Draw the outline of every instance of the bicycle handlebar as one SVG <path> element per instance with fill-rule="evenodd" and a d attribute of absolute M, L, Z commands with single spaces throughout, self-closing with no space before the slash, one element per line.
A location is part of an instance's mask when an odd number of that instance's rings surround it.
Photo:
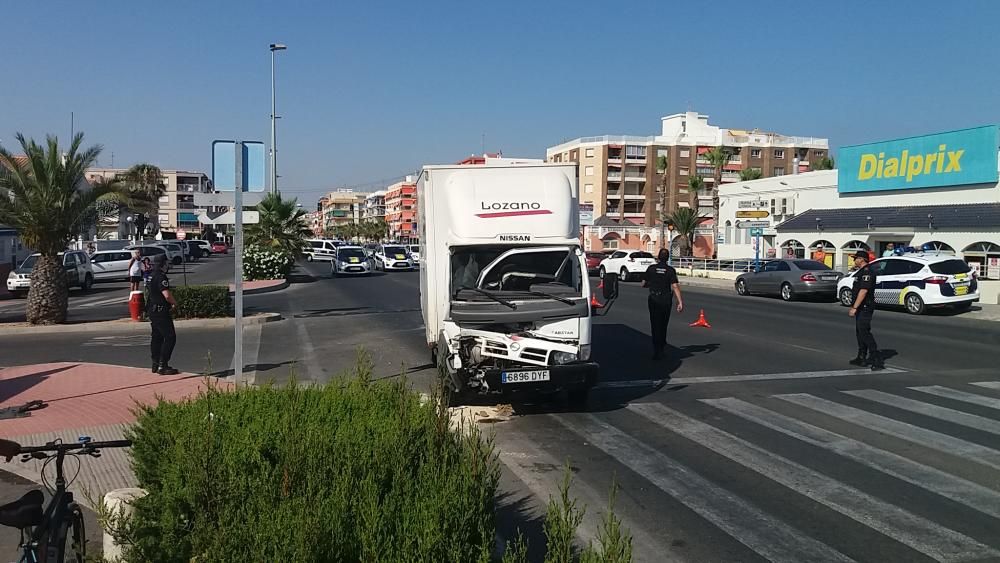
<path fill-rule="evenodd" d="M 57 452 L 62 451 L 66 452 L 76 450 L 96 450 L 108 448 L 112 448 L 131 447 L 132 443 L 130 440 L 115 440 L 99 442 L 94 441 L 71 443 L 50 443 L 43 446 L 21 446 L 19 454 L 28 454 L 36 452 Z"/>

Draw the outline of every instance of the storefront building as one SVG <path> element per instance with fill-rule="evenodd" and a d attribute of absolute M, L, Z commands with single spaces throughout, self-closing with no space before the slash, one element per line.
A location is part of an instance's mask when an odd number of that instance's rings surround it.
<path fill-rule="evenodd" d="M 837 158 L 838 169 L 724 185 L 720 191 L 720 259 L 754 258 L 759 239 L 760 257 L 809 257 L 819 259 L 837 270 L 848 270 L 851 265 L 850 256 L 859 249 L 881 256 L 899 246 L 931 249 L 953 254 L 976 266 L 982 279 L 1000 279 L 1000 194 L 998 152 L 1000 137 L 996 125 L 841 148 Z"/>

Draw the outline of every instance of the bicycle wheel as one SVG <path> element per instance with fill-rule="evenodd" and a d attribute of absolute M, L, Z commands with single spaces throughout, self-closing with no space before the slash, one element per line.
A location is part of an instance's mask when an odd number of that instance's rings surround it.
<path fill-rule="evenodd" d="M 86 557 L 86 535 L 84 519 L 82 510 L 79 505 L 74 504 L 71 508 L 72 536 L 72 542 L 71 549 L 73 558 L 68 560 L 77 563 L 85 563 Z"/>

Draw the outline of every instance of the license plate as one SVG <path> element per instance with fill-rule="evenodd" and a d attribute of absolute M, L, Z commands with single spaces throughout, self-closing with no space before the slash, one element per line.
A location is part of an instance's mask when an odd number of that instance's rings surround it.
<path fill-rule="evenodd" d="M 968 293 L 969 287 L 967 286 L 959 286 L 955 287 L 955 294 L 958 295 L 965 295 Z"/>
<path fill-rule="evenodd" d="M 531 371 L 503 372 L 502 371 L 501 378 L 502 383 L 521 383 L 545 381 L 550 381 L 550 374 L 549 370 L 533 370 Z"/>
<path fill-rule="evenodd" d="M 362 268 L 358 267 L 351 267 L 347 268 L 347 271 L 353 272 L 357 272 L 362 271 Z"/>

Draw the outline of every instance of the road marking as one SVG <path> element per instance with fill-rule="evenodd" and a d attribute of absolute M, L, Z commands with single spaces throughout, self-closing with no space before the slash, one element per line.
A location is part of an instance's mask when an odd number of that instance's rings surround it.
<path fill-rule="evenodd" d="M 601 382 L 594 386 L 594 389 L 610 389 L 627 388 L 650 387 L 656 387 L 661 385 L 667 380 L 659 379 L 647 379 L 645 380 L 635 380 L 613 381 Z"/>
<path fill-rule="evenodd" d="M 1000 470 L 1000 451 L 937 432 L 919 427 L 807 394 L 785 394 L 774 396 L 784 401 L 804 407 L 853 424 L 929 448 L 946 454 L 963 458 L 971 462 L 980 463 Z"/>
<path fill-rule="evenodd" d="M 970 384 L 990 389 L 995 389 L 1000 390 L 1000 382 L 996 381 L 988 381 L 984 382 L 976 382 Z"/>
<path fill-rule="evenodd" d="M 1000 518 L 1000 493 L 988 488 L 904 457 L 770 410 L 735 398 L 701 399 L 702 402 L 791 437 L 846 457 L 887 474 L 971 507 L 985 514 Z"/>
<path fill-rule="evenodd" d="M 499 458 L 515 477 L 523 483 L 539 501 L 539 508 L 543 510 L 551 497 L 557 496 L 562 479 L 564 464 L 540 448 L 536 447 L 528 436 L 519 436 L 514 443 L 500 449 Z M 571 495 L 587 507 L 583 521 L 577 531 L 577 536 L 582 546 L 596 539 L 601 522 L 600 512 L 607 507 L 607 494 L 600 493 L 581 479 L 574 479 L 571 486 Z M 632 536 L 636 560 L 642 560 L 643 556 L 667 563 L 676 560 L 663 558 L 666 546 L 644 530 L 642 526 L 619 513 L 617 515 Z"/>
<path fill-rule="evenodd" d="M 1000 421 L 995 420 L 916 400 L 875 390 L 869 390 L 842 391 L 847 394 L 930 417 L 994 434 L 1000 435 Z"/>
<path fill-rule="evenodd" d="M 975 394 L 940 386 L 926 386 L 922 387 L 910 387 L 909 389 L 954 400 L 1000 410 L 1000 399 Z"/>
<path fill-rule="evenodd" d="M 721 455 L 806 497 L 939 561 L 961 561 L 997 556 L 1000 552 L 956 531 L 951 530 L 785 458 L 778 456 L 744 440 L 658 404 L 642 403 L 626 407 L 655 423 Z"/>
<path fill-rule="evenodd" d="M 114 304 L 128 304 L 128 298 L 116 297 L 117 298 L 107 299 L 99 301 L 76 302 L 70 303 L 71 307 L 75 306 L 81 308 L 97 307 Z"/>
<path fill-rule="evenodd" d="M 553 418 L 604 452 L 643 477 L 705 519 L 768 560 L 794 562 L 807 561 L 853 561 L 847 556 L 791 527 L 787 524 L 761 511 L 729 491 L 713 484 L 682 464 L 591 415 L 585 415 L 584 422 L 568 417 L 553 416 Z"/>
<path fill-rule="evenodd" d="M 669 379 L 669 384 L 683 384 L 729 382 L 768 380 L 799 379 L 869 375 L 874 375 L 904 373 L 904 370 L 888 367 L 880 372 L 873 372 L 868 369 L 851 369 L 824 371 L 816 371 L 785 373 L 755 374 L 720 376 L 709 376 L 678 378 Z"/>

